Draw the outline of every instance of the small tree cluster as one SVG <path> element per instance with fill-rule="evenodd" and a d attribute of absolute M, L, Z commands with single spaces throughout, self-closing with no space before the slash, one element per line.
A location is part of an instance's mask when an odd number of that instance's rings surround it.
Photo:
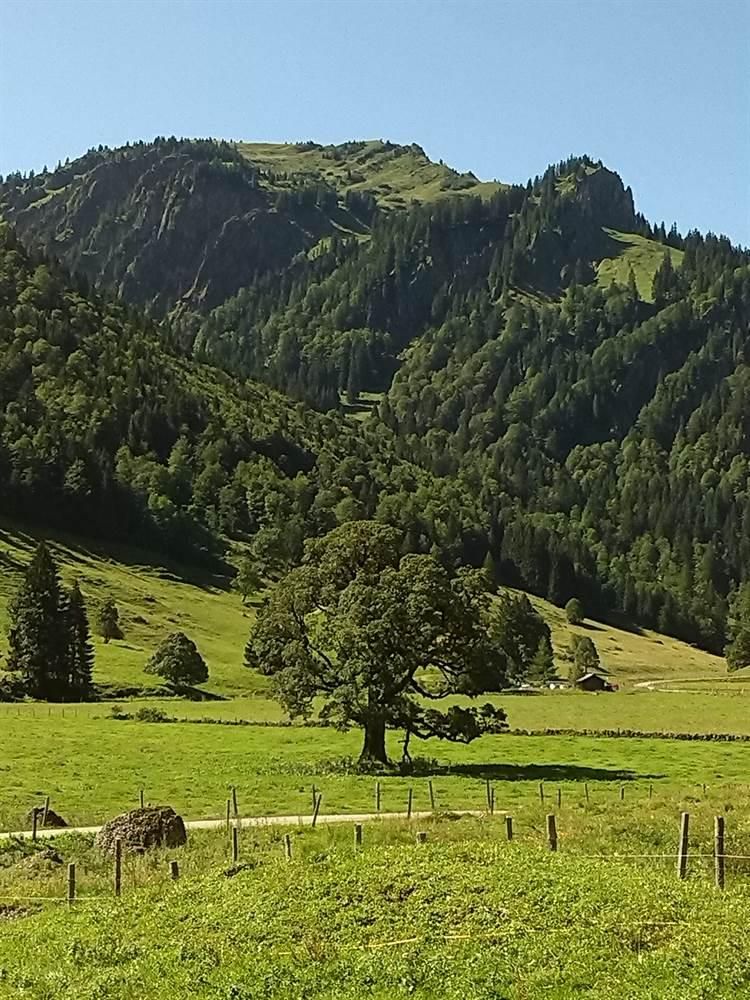
<path fill-rule="evenodd" d="M 20 588 L 9 607 L 10 624 L 8 634 L 8 668 L 17 675 L 24 693 L 31 697 L 53 701 L 82 700 L 91 695 L 94 656 L 85 601 L 77 581 L 68 593 L 60 584 L 58 569 L 45 543 L 41 542 L 37 548 Z"/>
<path fill-rule="evenodd" d="M 119 611 L 113 599 L 107 597 L 100 610 L 98 620 L 98 626 L 99 634 L 104 638 L 105 644 L 114 639 L 122 639 L 123 637 L 119 622 Z"/>

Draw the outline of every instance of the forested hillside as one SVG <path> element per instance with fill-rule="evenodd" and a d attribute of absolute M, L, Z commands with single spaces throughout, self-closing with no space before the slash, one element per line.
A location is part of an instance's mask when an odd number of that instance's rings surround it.
<path fill-rule="evenodd" d="M 87 489 L 97 496 L 124 493 L 142 521 L 165 537 L 184 519 L 213 535 L 240 533 L 280 560 L 294 559 L 302 536 L 320 533 L 347 517 L 372 516 L 400 525 L 410 548 L 439 550 L 446 560 L 486 561 L 500 577 L 561 603 L 576 594 L 593 610 L 624 612 L 628 617 L 711 648 L 721 650 L 739 585 L 750 580 L 750 255 L 721 238 L 652 225 L 636 211 L 633 195 L 616 174 L 586 156 L 560 162 L 526 185 L 484 184 L 429 161 L 419 147 L 366 142 L 324 148 L 165 140 L 100 151 L 35 177 L 12 176 L 0 187 L 0 210 L 16 227 L 20 240 L 63 259 L 65 264 L 126 302 L 169 317 L 158 331 L 113 299 L 96 299 L 128 332 L 113 335 L 112 384 L 130 380 L 143 392 L 154 389 L 156 416 L 144 418 L 142 404 L 127 396 L 99 472 L 99 451 L 69 444 L 67 425 L 58 449 L 68 457 L 55 468 L 61 497 L 71 518 L 87 510 Z M 98 408 L 116 408 L 98 353 L 103 342 L 97 324 L 90 325 L 87 348 L 96 355 L 87 392 L 94 391 Z M 365 424 L 350 425 L 338 411 L 366 391 L 383 397 Z M 9 382 L 6 399 L 51 361 L 29 331 L 25 382 Z M 37 467 L 13 442 L 25 439 L 35 418 L 14 425 L 5 447 L 19 468 Z M 27 470 L 11 477 L 13 501 L 41 493 Z M 185 450 L 197 465 L 181 491 L 171 470 Z M 87 469 L 81 495 L 64 488 L 73 459 Z M 324 417 L 238 378 L 257 379 L 313 406 Z M 244 427 L 224 419 L 225 406 Z M 163 415 L 164 398 L 179 398 Z"/>
<path fill-rule="evenodd" d="M 118 301 L 77 288 L 56 262 L 26 253 L 8 225 L 0 226 L 0 512 L 151 545 L 183 557 L 218 558 L 226 536 L 246 540 L 264 573 L 299 559 L 304 538 L 356 517 L 389 519 L 389 511 L 398 510 L 425 547 L 435 543 L 458 559 L 470 552 L 481 558 L 481 518 L 472 502 L 449 480 L 440 480 L 395 456 L 391 434 L 386 429 L 354 430 L 339 413 L 318 414 L 257 383 L 243 382 L 178 355 L 166 331 Z"/>

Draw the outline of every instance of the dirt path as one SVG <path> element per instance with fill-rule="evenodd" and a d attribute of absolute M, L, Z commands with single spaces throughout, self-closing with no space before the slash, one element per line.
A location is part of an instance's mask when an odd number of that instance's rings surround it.
<path fill-rule="evenodd" d="M 318 825 L 341 823 L 360 823 L 389 820 L 404 820 L 408 818 L 406 812 L 382 812 L 378 813 L 343 814 L 318 815 L 317 820 Z M 243 817 L 238 820 L 241 827 L 287 826 L 309 826 L 313 823 L 310 815 L 303 816 L 275 816 Z M 74 827 L 38 829 L 37 838 L 50 838 L 70 833 L 94 834 L 100 830 L 102 826 L 88 826 L 84 827 Z M 186 820 L 185 825 L 187 829 L 219 829 L 225 826 L 225 819 Z M 0 839 L 7 839 L 15 837 L 31 837 L 31 830 L 0 832 Z M 450 814 L 461 816 L 480 816 L 485 814 L 480 810 L 452 810 Z M 411 815 L 412 820 L 430 819 L 434 813 L 426 811 L 420 812 L 414 811 Z"/>

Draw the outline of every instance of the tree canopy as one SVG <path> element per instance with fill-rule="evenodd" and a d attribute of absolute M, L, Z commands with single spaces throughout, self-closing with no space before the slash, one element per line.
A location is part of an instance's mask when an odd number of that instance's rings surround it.
<path fill-rule="evenodd" d="M 175 687 L 186 687 L 203 683 L 208 679 L 209 673 L 208 668 L 195 643 L 183 633 L 178 631 L 168 636 L 158 647 L 144 668 L 145 672 L 159 676 Z"/>
<path fill-rule="evenodd" d="M 400 554 L 402 539 L 398 530 L 375 522 L 351 522 L 308 544 L 304 564 L 287 574 L 258 615 L 246 648 L 245 663 L 271 677 L 274 694 L 292 716 L 309 716 L 315 698 L 322 698 L 321 717 L 342 729 L 357 726 L 364 732 L 361 759 L 387 763 L 386 730 L 402 729 L 421 738 L 438 737 L 467 743 L 484 733 L 505 730 L 505 712 L 488 704 L 478 709 L 453 706 L 444 711 L 427 707 L 429 700 L 460 692 L 473 697 L 485 691 L 500 689 L 506 682 L 507 655 L 490 636 L 491 612 L 481 572 L 451 574 L 430 555 Z"/>

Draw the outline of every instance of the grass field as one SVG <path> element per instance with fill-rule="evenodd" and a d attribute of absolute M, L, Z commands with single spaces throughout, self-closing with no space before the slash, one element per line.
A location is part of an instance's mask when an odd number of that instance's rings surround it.
<path fill-rule="evenodd" d="M 662 262 L 665 251 L 669 251 L 674 268 L 678 268 L 682 262 L 683 252 L 633 233 L 625 233 L 609 229 L 605 229 L 613 244 L 613 255 L 601 260 L 597 269 L 597 282 L 604 286 L 608 285 L 614 280 L 623 285 L 627 284 L 630 268 L 634 273 L 639 294 L 644 301 L 652 302 L 652 285 L 654 274 Z"/>
<path fill-rule="evenodd" d="M 340 767 L 341 758 L 357 757 L 361 741 L 358 732 L 340 733 L 332 729 L 223 726 L 191 723 L 164 724 L 94 718 L 31 717 L 27 715 L 2 717 L 3 752 L 0 776 L 0 829 L 23 829 L 29 809 L 50 794 L 53 806 L 70 824 L 83 825 L 102 821 L 136 804 L 140 787 L 150 802 L 170 804 L 187 818 L 221 817 L 230 786 L 236 785 L 244 814 L 296 815 L 310 813 L 312 784 L 324 793 L 323 812 L 336 813 L 369 811 L 374 805 L 374 778 Z M 626 796 L 645 797 L 651 784 L 658 795 L 703 797 L 702 783 L 716 796 L 747 781 L 748 747 L 740 743 L 686 742 L 641 738 L 552 737 L 503 735 L 483 737 L 468 746 L 412 741 L 412 753 L 439 759 L 431 771 L 441 809 L 481 808 L 485 800 L 485 780 L 496 780 L 498 807 L 536 806 L 539 781 L 562 786 L 564 798 L 581 799 L 587 782 L 603 802 L 616 803 L 621 785 L 626 785 Z M 415 808 L 424 808 L 428 798 L 426 777 L 381 777 L 383 810 L 405 810 L 409 786 L 415 790 Z M 401 755 L 396 733 L 389 744 L 393 757 Z"/>
<path fill-rule="evenodd" d="M 750 996 L 750 962 L 743 938 L 750 905 L 747 883 L 736 879 L 719 895 L 704 876 L 680 882 L 668 868 L 577 857 L 565 849 L 553 856 L 524 836 L 503 844 L 498 823 L 489 820 L 466 827 L 463 822 L 426 824 L 428 844 L 414 846 L 414 827 L 386 831 L 367 825 L 363 851 L 353 851 L 350 828 L 295 834 L 292 862 L 283 860 L 279 832 L 243 837 L 240 867 L 227 868 L 225 835 L 206 836 L 168 855 L 179 859 L 184 876 L 176 884 L 166 881 L 166 852 L 126 861 L 122 900 L 113 900 L 104 863 L 83 837 L 57 843 L 63 862 L 74 856 L 83 874 L 79 894 L 105 898 L 83 900 L 71 911 L 54 905 L 21 920 L 0 920 L 0 996 L 56 1000 L 125 1000 L 188 997 L 251 1000 L 261 997 L 359 1000 L 363 997 L 480 1000 L 588 997 L 592 1000 L 711 1000 Z M 26 872 L 59 895 L 63 866 L 14 847 L 1 858 L 0 883 L 19 892 Z"/>
<path fill-rule="evenodd" d="M 441 163 L 434 163 L 415 147 L 386 148 L 379 139 L 356 144 L 357 148 L 348 152 L 338 147 L 307 147 L 294 144 L 238 143 L 238 150 L 255 164 L 278 173 L 308 175 L 311 180 L 320 177 L 342 192 L 349 190 L 363 190 L 373 194 L 381 206 L 389 208 L 405 207 L 413 201 L 422 202 L 439 200 L 444 197 L 467 194 L 488 197 L 505 186 L 497 182 L 482 182 L 469 175 L 460 175 Z"/>

